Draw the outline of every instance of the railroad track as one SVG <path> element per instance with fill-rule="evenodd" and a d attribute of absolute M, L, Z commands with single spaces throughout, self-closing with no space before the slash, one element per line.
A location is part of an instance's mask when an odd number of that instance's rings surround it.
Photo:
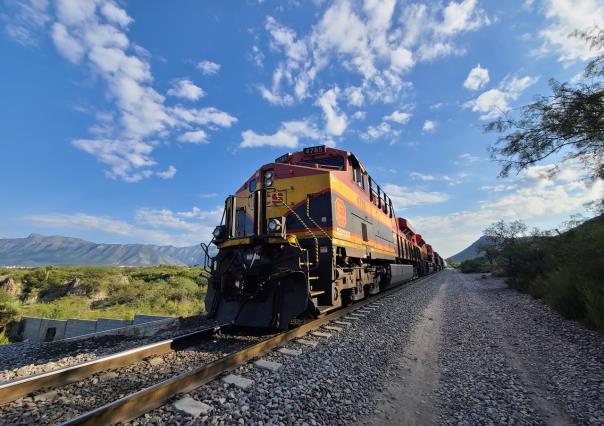
<path fill-rule="evenodd" d="M 7 421 L 13 413 L 18 415 L 19 406 L 12 401 L 48 388 L 63 390 L 67 386 L 67 399 L 71 393 L 93 395 L 100 382 L 99 393 L 119 398 L 91 409 L 87 404 L 78 403 L 70 405 L 72 409 L 45 419 L 49 423 L 59 423 L 63 425 L 89 425 L 110 424 L 132 420 L 162 405 L 174 395 L 191 391 L 211 381 L 220 375 L 267 353 L 330 322 L 363 308 L 398 291 L 402 288 L 418 284 L 427 276 L 405 285 L 393 288 L 371 298 L 305 323 L 294 329 L 264 338 L 256 336 L 238 336 L 217 334 L 219 330 L 228 331 L 228 326 L 208 328 L 174 338 L 133 349 L 74 366 L 17 380 L 0 385 L 0 404 L 8 404 L 0 408 L 0 416 Z M 112 383 L 99 380 L 98 373 L 114 370 L 115 389 L 106 390 Z M 123 383 L 132 373 L 149 368 L 138 383 Z M 153 359 L 160 359 L 167 356 L 167 360 L 157 364 L 163 371 L 163 377 L 152 372 Z M 59 404 L 53 404 L 45 409 L 58 410 Z M 179 361 L 178 353 L 190 355 Z M 33 410 L 37 408 L 35 404 L 23 408 Z M 218 346 L 211 344 L 225 338 Z M 192 364 L 201 366 L 191 368 Z"/>

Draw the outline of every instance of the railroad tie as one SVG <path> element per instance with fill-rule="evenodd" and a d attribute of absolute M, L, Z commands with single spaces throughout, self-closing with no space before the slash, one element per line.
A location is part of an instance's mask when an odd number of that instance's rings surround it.
<path fill-rule="evenodd" d="M 238 375 L 230 374 L 222 378 L 223 383 L 231 384 L 239 388 L 244 390 L 248 388 L 254 384 L 253 380 Z"/>
<path fill-rule="evenodd" d="M 281 348 L 277 351 L 285 355 L 292 356 L 298 356 L 302 354 L 302 351 L 285 348 Z"/>
<path fill-rule="evenodd" d="M 282 364 L 275 362 L 259 359 L 254 362 L 254 365 L 262 369 L 267 370 L 271 372 L 275 372 L 279 370 L 282 366 Z"/>
<path fill-rule="evenodd" d="M 307 346 L 316 347 L 318 344 L 318 342 L 305 339 L 297 339 L 296 342 Z"/>

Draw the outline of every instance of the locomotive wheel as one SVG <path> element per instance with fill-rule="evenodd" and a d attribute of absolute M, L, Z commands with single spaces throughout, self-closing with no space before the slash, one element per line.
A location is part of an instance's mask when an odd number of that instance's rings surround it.
<path fill-rule="evenodd" d="M 342 302 L 342 307 L 350 306 L 354 301 L 353 297 L 352 292 L 351 290 L 343 290 L 340 294 Z"/>

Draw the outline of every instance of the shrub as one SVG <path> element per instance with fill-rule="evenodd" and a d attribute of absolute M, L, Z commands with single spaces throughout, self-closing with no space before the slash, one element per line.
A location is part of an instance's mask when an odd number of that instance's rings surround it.
<path fill-rule="evenodd" d="M 461 272 L 466 273 L 483 273 L 490 272 L 492 268 L 490 264 L 482 257 L 477 257 L 479 258 L 465 260 L 460 264 L 460 268 Z"/>

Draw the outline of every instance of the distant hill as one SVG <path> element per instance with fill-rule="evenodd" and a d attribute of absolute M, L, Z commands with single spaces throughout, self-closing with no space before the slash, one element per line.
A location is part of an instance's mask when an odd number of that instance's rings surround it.
<path fill-rule="evenodd" d="M 472 259 L 477 257 L 481 255 L 478 250 L 479 246 L 486 243 L 488 240 L 486 236 L 482 236 L 468 247 L 456 254 L 446 259 L 449 263 L 453 262 L 457 262 L 459 263 L 465 260 Z"/>
<path fill-rule="evenodd" d="M 60 236 L 46 236 L 39 234 L 32 234 L 25 238 L 0 239 L 0 266 L 32 266 L 55 265 L 87 265 L 110 266 L 146 266 L 164 264 L 189 266 L 201 263 L 203 258 L 202 251 L 199 246 L 182 247 L 133 244 L 98 244 L 80 239 Z"/>

